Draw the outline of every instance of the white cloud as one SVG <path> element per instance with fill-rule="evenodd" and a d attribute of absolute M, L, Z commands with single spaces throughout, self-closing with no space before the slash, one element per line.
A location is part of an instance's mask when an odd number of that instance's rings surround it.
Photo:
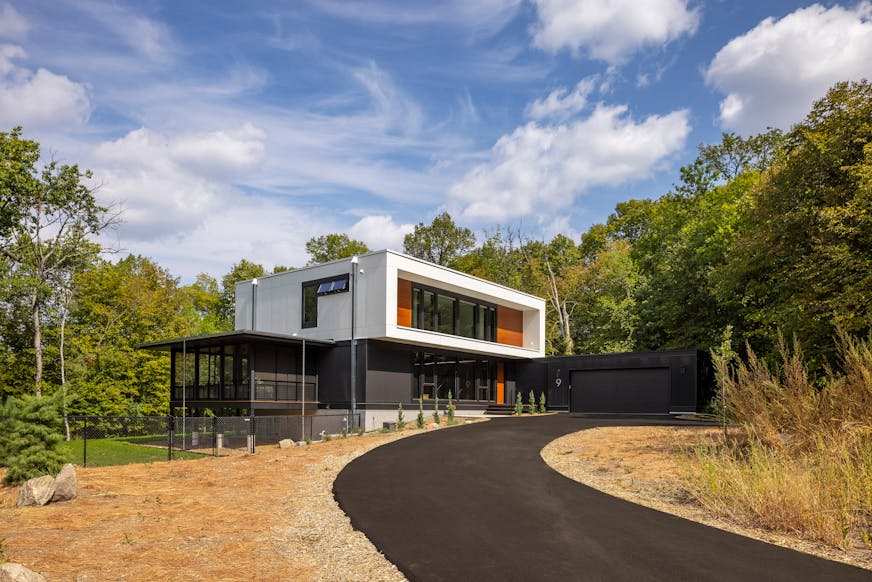
<path fill-rule="evenodd" d="M 381 120 L 385 131 L 398 131 L 408 134 L 414 134 L 420 131 L 423 117 L 417 103 L 406 95 L 396 84 L 388 73 L 377 66 L 376 62 L 370 62 L 368 67 L 355 70 L 352 76 L 368 91 L 377 118 Z"/>
<path fill-rule="evenodd" d="M 584 108 L 588 101 L 589 96 L 595 87 L 599 77 L 595 75 L 582 79 L 570 93 L 563 87 L 553 91 L 544 99 L 539 99 L 529 104 L 525 111 L 527 117 L 536 120 L 548 119 L 565 120 L 579 112 Z"/>
<path fill-rule="evenodd" d="M 753 133 L 770 126 L 784 128 L 800 120 L 810 109 L 814 100 L 823 97 L 827 89 L 836 82 L 868 77 L 872 72 L 872 4 L 863 1 L 851 10 L 838 6 L 827 9 L 817 4 L 797 10 L 779 20 L 768 18 L 743 35 L 733 39 L 719 51 L 705 72 L 706 82 L 726 95 L 720 105 L 720 119 L 723 127 L 745 133 Z"/>
<path fill-rule="evenodd" d="M 371 215 L 362 218 L 349 229 L 349 237 L 363 241 L 372 250 L 388 249 L 397 250 L 402 250 L 403 244 L 403 238 L 414 230 L 414 224 L 396 224 L 391 215 Z"/>
<path fill-rule="evenodd" d="M 579 194 L 597 186 L 614 186 L 647 178 L 669 157 L 682 148 L 690 131 L 687 110 L 679 110 L 662 116 L 652 115 L 637 123 L 628 115 L 626 106 L 610 106 L 599 104 L 588 117 L 567 124 L 543 125 L 531 122 L 500 138 L 492 149 L 490 161 L 476 167 L 451 188 L 451 208 L 461 219 L 503 221 L 527 215 L 542 216 L 557 209 L 570 207 Z"/>
<path fill-rule="evenodd" d="M 88 14 L 103 26 L 105 33 L 115 36 L 135 52 L 156 63 L 167 63 L 175 50 L 175 45 L 167 27 L 161 22 L 148 17 L 116 2 L 96 0 L 77 0 L 76 7 Z"/>
<path fill-rule="evenodd" d="M 213 213 L 232 206 L 239 192 L 226 184 L 226 180 L 256 167 L 264 153 L 263 134 L 249 124 L 240 129 L 185 135 L 172 139 L 146 128 L 137 129 L 117 140 L 100 144 L 92 153 L 95 176 L 102 184 L 99 193 L 102 200 L 120 202 L 124 210 L 121 232 L 125 238 L 136 240 L 156 240 L 184 235 L 195 230 Z"/>
<path fill-rule="evenodd" d="M 534 44 L 545 51 L 556 53 L 565 48 L 576 54 L 583 53 L 591 58 L 613 64 L 622 64 L 635 52 L 645 46 L 661 46 L 686 34 L 694 34 L 699 22 L 699 9 L 688 9 L 688 0 L 647 0 L 641 4 L 636 0 L 534 0 L 538 11 L 538 22 L 532 31 Z"/>
<path fill-rule="evenodd" d="M 0 6 L 0 38 L 16 40 L 21 40 L 26 37 L 30 29 L 30 25 L 26 18 L 19 13 L 10 3 L 2 3 Z"/>
<path fill-rule="evenodd" d="M 85 123 L 90 115 L 91 107 L 87 92 L 84 86 L 71 80 L 66 76 L 58 75 L 42 68 L 34 72 L 15 63 L 16 60 L 26 58 L 26 53 L 21 47 L 13 45 L 0 45 L 0 126 L 7 129 L 17 125 L 22 125 L 27 129 L 73 124 L 78 125 Z"/>

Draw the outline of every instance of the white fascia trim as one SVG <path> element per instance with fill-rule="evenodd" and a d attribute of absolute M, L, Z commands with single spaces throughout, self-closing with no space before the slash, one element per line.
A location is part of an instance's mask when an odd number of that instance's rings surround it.
<path fill-rule="evenodd" d="M 423 330 L 401 326 L 397 326 L 393 330 L 389 330 L 387 336 L 378 339 L 433 348 L 495 356 L 524 359 L 544 357 L 544 352 L 534 348 L 527 348 L 468 338 L 432 331 Z"/>

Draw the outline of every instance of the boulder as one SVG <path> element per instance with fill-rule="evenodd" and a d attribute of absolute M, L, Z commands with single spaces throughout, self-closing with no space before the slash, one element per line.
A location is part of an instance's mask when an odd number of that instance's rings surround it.
<path fill-rule="evenodd" d="M 55 490 L 50 502 L 68 501 L 77 497 L 77 477 L 74 465 L 70 464 L 65 464 L 55 479 Z"/>
<path fill-rule="evenodd" d="M 290 439 L 284 439 L 279 441 L 279 447 L 283 449 L 290 448 L 295 446 L 294 442 Z"/>
<path fill-rule="evenodd" d="M 19 492 L 18 507 L 33 506 L 41 506 L 47 504 L 51 500 L 55 490 L 55 479 L 49 475 L 34 478 L 27 481 L 21 488 Z"/>
<path fill-rule="evenodd" d="M 0 582 L 46 582 L 43 576 L 28 569 L 19 564 L 11 563 L 0 564 Z"/>

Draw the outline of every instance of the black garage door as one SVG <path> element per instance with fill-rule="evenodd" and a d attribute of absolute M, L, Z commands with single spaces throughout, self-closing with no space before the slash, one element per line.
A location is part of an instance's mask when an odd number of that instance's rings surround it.
<path fill-rule="evenodd" d="M 668 413 L 670 401 L 670 382 L 669 367 L 657 368 L 590 370 L 571 371 L 571 412 L 608 413 Z"/>

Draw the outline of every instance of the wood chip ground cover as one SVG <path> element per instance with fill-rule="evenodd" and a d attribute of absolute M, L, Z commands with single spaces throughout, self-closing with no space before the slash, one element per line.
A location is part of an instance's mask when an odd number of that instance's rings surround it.
<path fill-rule="evenodd" d="M 81 495 L 75 501 L 36 508 L 15 508 L 18 488 L 0 487 L 0 538 L 5 538 L 5 556 L 8 561 L 20 563 L 53 581 L 154 580 L 404 580 L 403 575 L 377 551 L 363 534 L 354 530 L 332 496 L 332 482 L 347 463 L 376 446 L 423 431 L 411 429 L 397 433 L 364 435 L 283 450 L 276 447 L 258 447 L 258 454 L 112 467 L 77 468 Z"/>
<path fill-rule="evenodd" d="M 720 437 L 720 429 L 691 427 L 600 427 L 566 435 L 551 442 L 541 452 L 541 456 L 548 465 L 565 476 L 619 498 L 698 522 L 759 540 L 872 570 L 872 550 L 860 547 L 845 551 L 792 536 L 742 526 L 711 514 L 689 500 L 683 484 L 687 469 L 677 451 L 708 439 L 713 442 Z"/>

